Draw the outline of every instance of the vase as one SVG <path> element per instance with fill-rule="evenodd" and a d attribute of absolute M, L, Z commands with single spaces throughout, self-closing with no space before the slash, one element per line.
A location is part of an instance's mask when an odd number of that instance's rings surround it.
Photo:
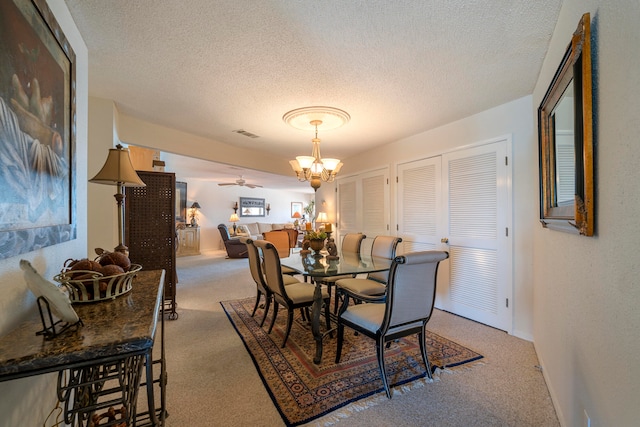
<path fill-rule="evenodd" d="M 324 247 L 324 239 L 310 239 L 309 241 L 310 247 L 317 255 Z"/>

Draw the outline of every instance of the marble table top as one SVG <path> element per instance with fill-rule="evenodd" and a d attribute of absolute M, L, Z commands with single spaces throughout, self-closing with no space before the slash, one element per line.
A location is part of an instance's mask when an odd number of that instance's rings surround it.
<path fill-rule="evenodd" d="M 60 335 L 49 340 L 35 333 L 43 328 L 37 309 L 31 318 L 0 339 L 0 381 L 4 381 L 39 374 L 58 371 L 73 367 L 98 364 L 105 361 L 123 358 L 130 355 L 143 353 L 152 349 L 159 311 L 163 303 L 164 270 L 139 271 L 134 279 L 132 291 L 113 300 L 90 303 L 77 303 L 72 305 L 84 324 L 66 330 Z"/>

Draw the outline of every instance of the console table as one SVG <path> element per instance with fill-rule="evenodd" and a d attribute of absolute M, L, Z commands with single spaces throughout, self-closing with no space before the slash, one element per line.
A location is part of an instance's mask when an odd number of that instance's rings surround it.
<path fill-rule="evenodd" d="M 140 271 L 134 279 L 132 291 L 113 300 L 73 305 L 84 325 L 70 328 L 58 336 L 49 340 L 35 333 L 43 327 L 37 314 L 8 334 L 0 338 L 0 381 L 4 381 L 58 371 L 58 399 L 63 404 L 65 422 L 73 426 L 163 426 L 166 415 L 165 405 L 166 371 L 164 352 L 164 316 L 163 289 L 165 278 L 165 270 Z M 140 386 L 146 386 L 147 396 L 147 411 L 138 414 L 136 406 Z M 152 356 L 158 318 L 161 320 L 159 359 L 154 361 Z M 156 405 L 155 387 L 159 388 L 159 405 Z M 159 366 L 158 377 L 154 377 L 153 366 Z"/>

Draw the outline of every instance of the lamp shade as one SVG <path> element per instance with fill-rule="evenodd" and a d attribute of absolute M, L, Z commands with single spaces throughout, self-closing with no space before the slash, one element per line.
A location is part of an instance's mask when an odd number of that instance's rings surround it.
<path fill-rule="evenodd" d="M 229 221 L 234 223 L 239 221 L 239 218 L 237 214 L 235 213 L 233 214 L 231 214 Z"/>
<path fill-rule="evenodd" d="M 328 222 L 328 218 L 326 213 L 324 212 L 319 212 L 315 222 L 324 223 Z"/>
<path fill-rule="evenodd" d="M 147 185 L 140 179 L 131 162 L 128 149 L 122 147 L 119 143 L 115 149 L 109 149 L 109 153 L 106 161 L 103 167 L 94 178 L 88 180 L 91 182 L 101 184 L 115 185 L 119 184 L 128 187 L 143 187 Z"/>
<path fill-rule="evenodd" d="M 191 205 L 192 210 L 193 209 L 201 209 L 201 207 L 197 201 L 195 202 Z"/>
<path fill-rule="evenodd" d="M 340 160 L 339 159 L 329 158 L 323 158 L 322 161 L 325 169 L 329 170 L 330 171 L 334 171 L 337 167 L 340 162 Z"/>

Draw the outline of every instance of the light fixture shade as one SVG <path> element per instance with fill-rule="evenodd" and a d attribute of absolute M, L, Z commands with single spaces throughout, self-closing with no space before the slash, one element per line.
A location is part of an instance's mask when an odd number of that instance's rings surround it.
<path fill-rule="evenodd" d="M 197 201 L 195 202 L 191 205 L 192 210 L 193 209 L 201 209 L 201 207 Z"/>
<path fill-rule="evenodd" d="M 293 170 L 293 171 L 297 173 L 302 172 L 302 168 L 300 166 L 299 162 L 296 160 L 290 160 L 289 162 Z"/>
<path fill-rule="evenodd" d="M 229 221 L 234 223 L 239 221 L 239 218 L 237 214 L 235 213 L 233 214 L 231 214 Z"/>
<path fill-rule="evenodd" d="M 297 156 L 296 159 L 301 169 L 307 169 L 311 168 L 315 160 L 316 159 L 312 156 Z"/>
<path fill-rule="evenodd" d="M 326 213 L 327 212 L 319 212 L 315 222 L 324 223 L 328 222 L 328 217 Z"/>
<path fill-rule="evenodd" d="M 323 158 L 322 161 L 325 169 L 332 171 L 336 170 L 336 169 L 339 163 L 340 165 L 340 161 L 339 159 L 329 158 Z"/>
<path fill-rule="evenodd" d="M 131 162 L 128 149 L 124 148 L 119 144 L 113 149 L 109 149 L 109 153 L 106 161 L 104 165 L 97 175 L 88 181 L 95 183 L 113 185 L 120 184 L 126 187 L 143 187 L 147 185 L 140 179 Z"/>

